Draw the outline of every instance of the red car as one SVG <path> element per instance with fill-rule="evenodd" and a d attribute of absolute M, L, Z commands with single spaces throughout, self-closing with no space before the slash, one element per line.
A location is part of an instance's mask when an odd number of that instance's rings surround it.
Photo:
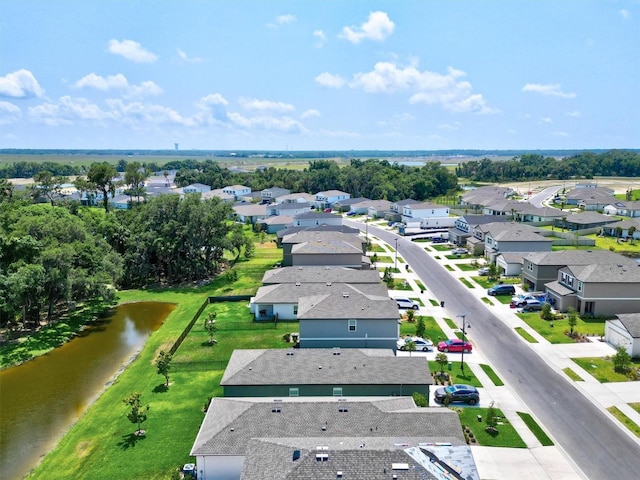
<path fill-rule="evenodd" d="M 456 338 L 454 339 L 447 339 L 449 340 L 439 342 L 437 346 L 438 351 L 443 352 L 462 352 L 467 353 L 472 351 L 472 343 Z"/>

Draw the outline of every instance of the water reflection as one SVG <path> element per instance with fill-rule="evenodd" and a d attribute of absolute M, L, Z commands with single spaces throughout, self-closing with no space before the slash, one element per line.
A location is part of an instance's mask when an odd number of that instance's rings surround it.
<path fill-rule="evenodd" d="M 134 303 L 120 306 L 114 310 L 112 315 L 84 332 L 81 336 L 45 355 L 14 368 L 0 371 L 0 464 L 2 468 L 2 479 L 20 478 L 27 474 L 59 437 L 79 416 L 133 354 L 143 346 L 151 332 L 157 329 L 175 306 L 163 303 Z"/>

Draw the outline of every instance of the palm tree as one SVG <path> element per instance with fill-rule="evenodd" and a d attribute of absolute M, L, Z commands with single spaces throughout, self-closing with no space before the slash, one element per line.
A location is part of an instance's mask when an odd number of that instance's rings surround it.
<path fill-rule="evenodd" d="M 630 241 L 633 246 L 634 235 L 637 230 L 638 229 L 634 226 L 630 226 L 628 229 L 628 236 L 630 237 Z"/>

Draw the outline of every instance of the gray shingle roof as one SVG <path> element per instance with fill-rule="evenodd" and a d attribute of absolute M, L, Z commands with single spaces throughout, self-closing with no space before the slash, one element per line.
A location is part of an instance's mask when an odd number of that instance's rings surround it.
<path fill-rule="evenodd" d="M 380 283 L 381 279 L 379 272 L 375 270 L 360 270 L 344 267 L 314 266 L 294 267 L 292 266 L 268 270 L 264 275 L 262 281 L 263 284 L 287 283 L 324 283 L 329 282 L 357 284 L 362 283 Z"/>
<path fill-rule="evenodd" d="M 363 254 L 361 242 L 355 242 L 347 238 L 337 239 L 318 238 L 313 240 L 305 241 L 296 244 L 291 248 L 291 253 L 316 255 L 321 254 L 331 254 L 335 255 L 340 254 Z"/>
<path fill-rule="evenodd" d="M 617 314 L 617 316 L 625 328 L 631 335 L 634 338 L 640 338 L 640 313 L 632 313 L 628 314 Z"/>
<path fill-rule="evenodd" d="M 346 284 L 341 295 L 331 295 L 327 294 L 300 298 L 298 308 L 298 320 L 311 319 L 315 320 L 334 319 L 373 319 L 386 320 L 399 318 L 397 303 L 387 295 L 370 295 L 362 293 L 359 289 L 362 285 L 350 285 Z"/>
<path fill-rule="evenodd" d="M 389 385 L 432 384 L 432 378 L 425 357 L 396 357 L 392 350 L 380 349 L 342 349 L 304 349 L 234 350 L 220 384 L 224 386 L 239 385 L 323 385 L 332 384 L 336 386 L 349 384 L 354 385 L 385 384 Z M 282 372 L 295 372 L 295 378 L 291 378 Z"/>
<path fill-rule="evenodd" d="M 566 267 L 579 281 L 588 282 L 600 283 L 604 282 L 611 283 L 640 283 L 640 265 L 620 264 L 591 264 L 593 265 L 579 266 L 570 265 Z"/>
<path fill-rule="evenodd" d="M 346 439 L 353 439 L 360 444 L 369 445 L 377 440 L 377 447 L 397 448 L 398 444 L 416 444 L 420 442 L 449 442 L 460 445 L 465 442 L 457 412 L 444 408 L 417 408 L 410 397 L 393 397 L 389 399 L 370 401 L 361 401 L 351 398 L 347 401 L 320 399 L 316 401 L 298 397 L 297 399 L 286 398 L 276 403 L 271 399 L 251 399 L 213 398 L 191 451 L 191 455 L 244 455 L 247 451 L 249 440 L 253 438 L 297 438 L 310 440 L 309 445 L 331 445 L 331 439 L 334 447 Z"/>
<path fill-rule="evenodd" d="M 296 284 L 286 283 L 263 286 L 259 288 L 253 300 L 254 303 L 298 303 L 299 299 L 304 297 L 322 295 L 330 295 L 342 297 L 343 292 L 349 291 L 348 284 L 342 283 L 327 282 L 323 283 L 304 283 Z M 388 290 L 385 284 L 380 282 L 374 283 L 358 284 L 358 290 L 365 294 L 379 296 L 388 296 Z"/>
<path fill-rule="evenodd" d="M 634 260 L 614 252 L 607 250 L 562 250 L 564 251 L 544 252 L 535 252 L 527 254 L 525 259 L 530 261 L 536 265 L 578 265 L 601 264 L 615 263 L 632 264 L 636 263 Z"/>
<path fill-rule="evenodd" d="M 281 231 L 277 232 L 277 236 L 281 239 L 289 235 L 304 231 L 323 231 L 340 232 L 342 233 L 359 235 L 359 230 L 343 225 L 328 225 L 324 224 L 316 226 L 308 227 L 291 227 Z"/>
<path fill-rule="evenodd" d="M 342 241 L 361 248 L 365 241 L 363 238 L 356 234 L 343 233 L 339 231 L 324 230 L 326 231 L 306 229 L 290 235 L 286 235 L 282 240 L 282 244 L 286 243 L 297 244 L 305 242 L 318 241 Z"/>
<path fill-rule="evenodd" d="M 603 224 L 612 223 L 618 220 L 596 212 L 590 211 L 584 211 L 579 213 L 573 214 L 566 217 L 567 222 L 578 224 L 594 224 L 592 223 Z"/>

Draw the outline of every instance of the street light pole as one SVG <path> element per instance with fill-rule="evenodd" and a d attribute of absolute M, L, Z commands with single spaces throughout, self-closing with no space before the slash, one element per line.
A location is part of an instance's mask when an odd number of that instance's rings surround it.
<path fill-rule="evenodd" d="M 394 267 L 394 271 L 397 271 L 397 266 L 398 248 L 398 238 L 395 238 L 395 256 Z"/>
<path fill-rule="evenodd" d="M 457 316 L 462 319 L 462 339 L 464 343 L 466 340 L 465 333 L 466 335 L 466 319 L 467 313 L 464 313 Z M 461 369 L 463 376 L 464 374 L 464 352 L 465 348 L 463 343 L 463 346 L 461 352 Z"/>

